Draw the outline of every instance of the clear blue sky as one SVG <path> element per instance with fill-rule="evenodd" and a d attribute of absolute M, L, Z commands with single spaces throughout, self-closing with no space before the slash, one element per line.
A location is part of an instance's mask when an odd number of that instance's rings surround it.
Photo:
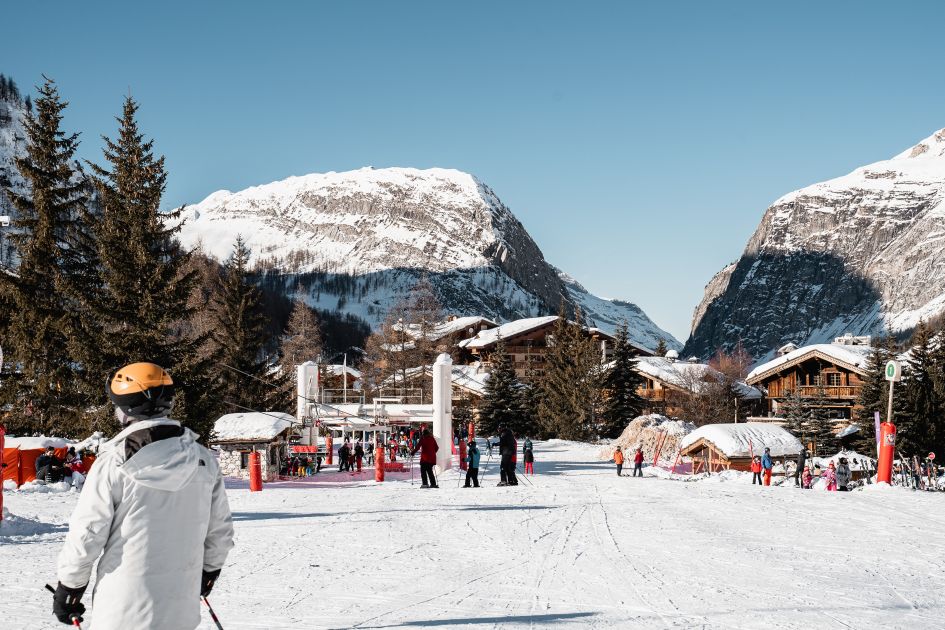
<path fill-rule="evenodd" d="M 945 3 L 833 2 L 570 2 L 191 2 L 21 3 L 4 5 L 0 69 L 26 88 L 47 72 L 71 103 L 65 125 L 83 132 L 83 157 L 95 158 L 129 88 L 140 102 L 142 127 L 166 156 L 170 174 L 166 205 L 197 201 L 220 188 L 235 190 L 297 174 L 373 166 L 453 167 L 479 175 L 512 208 L 552 262 L 601 295 L 637 301 L 655 321 L 683 340 L 705 284 L 722 266 L 737 259 L 768 204 L 786 192 L 893 155 L 945 125 L 942 30 Z"/>

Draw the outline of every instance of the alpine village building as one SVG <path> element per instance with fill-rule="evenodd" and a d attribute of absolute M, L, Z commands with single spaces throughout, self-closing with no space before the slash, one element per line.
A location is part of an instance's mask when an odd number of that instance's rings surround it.
<path fill-rule="evenodd" d="M 746 379 L 747 384 L 766 390 L 765 416 L 751 419 L 757 421 L 783 422 L 783 407 L 785 400 L 796 392 L 806 408 L 825 412 L 827 417 L 839 422 L 852 420 L 857 406 L 872 349 L 869 336 L 854 337 L 850 334 L 835 339 L 831 344 L 814 344 L 798 348 L 792 343 L 777 349 L 775 358 L 754 368 Z"/>

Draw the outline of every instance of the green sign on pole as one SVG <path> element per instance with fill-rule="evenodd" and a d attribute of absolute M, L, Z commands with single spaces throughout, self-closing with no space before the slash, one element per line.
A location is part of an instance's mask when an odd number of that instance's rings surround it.
<path fill-rule="evenodd" d="M 890 381 L 897 382 L 901 380 L 901 366 L 898 361 L 891 361 L 886 364 L 885 371 L 885 380 Z"/>

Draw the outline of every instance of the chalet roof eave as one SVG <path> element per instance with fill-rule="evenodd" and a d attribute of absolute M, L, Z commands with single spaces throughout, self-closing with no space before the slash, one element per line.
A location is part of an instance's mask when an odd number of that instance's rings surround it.
<path fill-rule="evenodd" d="M 746 379 L 746 384 L 753 386 L 774 375 L 782 372 L 812 358 L 818 358 L 856 373 L 862 376 L 866 376 L 866 371 L 859 367 L 831 356 L 817 349 L 813 349 L 789 361 L 782 363 L 756 375 L 750 379 Z"/>

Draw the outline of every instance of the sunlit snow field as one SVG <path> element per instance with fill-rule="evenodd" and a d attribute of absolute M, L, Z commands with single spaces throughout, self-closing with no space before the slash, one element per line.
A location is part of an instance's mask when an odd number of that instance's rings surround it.
<path fill-rule="evenodd" d="M 232 483 L 229 493 L 236 529 L 236 545 L 210 598 L 225 628 L 508 628 L 561 626 L 579 628 L 928 628 L 945 625 L 945 495 L 869 486 L 864 492 L 832 493 L 750 485 L 748 476 L 691 482 L 658 478 L 617 478 L 613 465 L 596 460 L 597 446 L 555 442 L 536 444 L 536 476 L 516 487 L 497 488 L 496 458 L 484 466 L 484 488 L 458 489 L 455 471 L 442 476 L 440 490 L 422 490 L 408 478 L 377 483 L 331 472 L 314 482 L 268 484 L 262 493 L 250 493 L 244 484 Z M 5 492 L 5 505 L 14 515 L 40 522 L 0 533 L 0 624 L 4 628 L 58 628 L 44 584 L 55 580 L 55 561 L 76 494 Z M 84 626 L 94 628 L 94 607 Z M 214 628 L 205 612 L 202 628 Z"/>

